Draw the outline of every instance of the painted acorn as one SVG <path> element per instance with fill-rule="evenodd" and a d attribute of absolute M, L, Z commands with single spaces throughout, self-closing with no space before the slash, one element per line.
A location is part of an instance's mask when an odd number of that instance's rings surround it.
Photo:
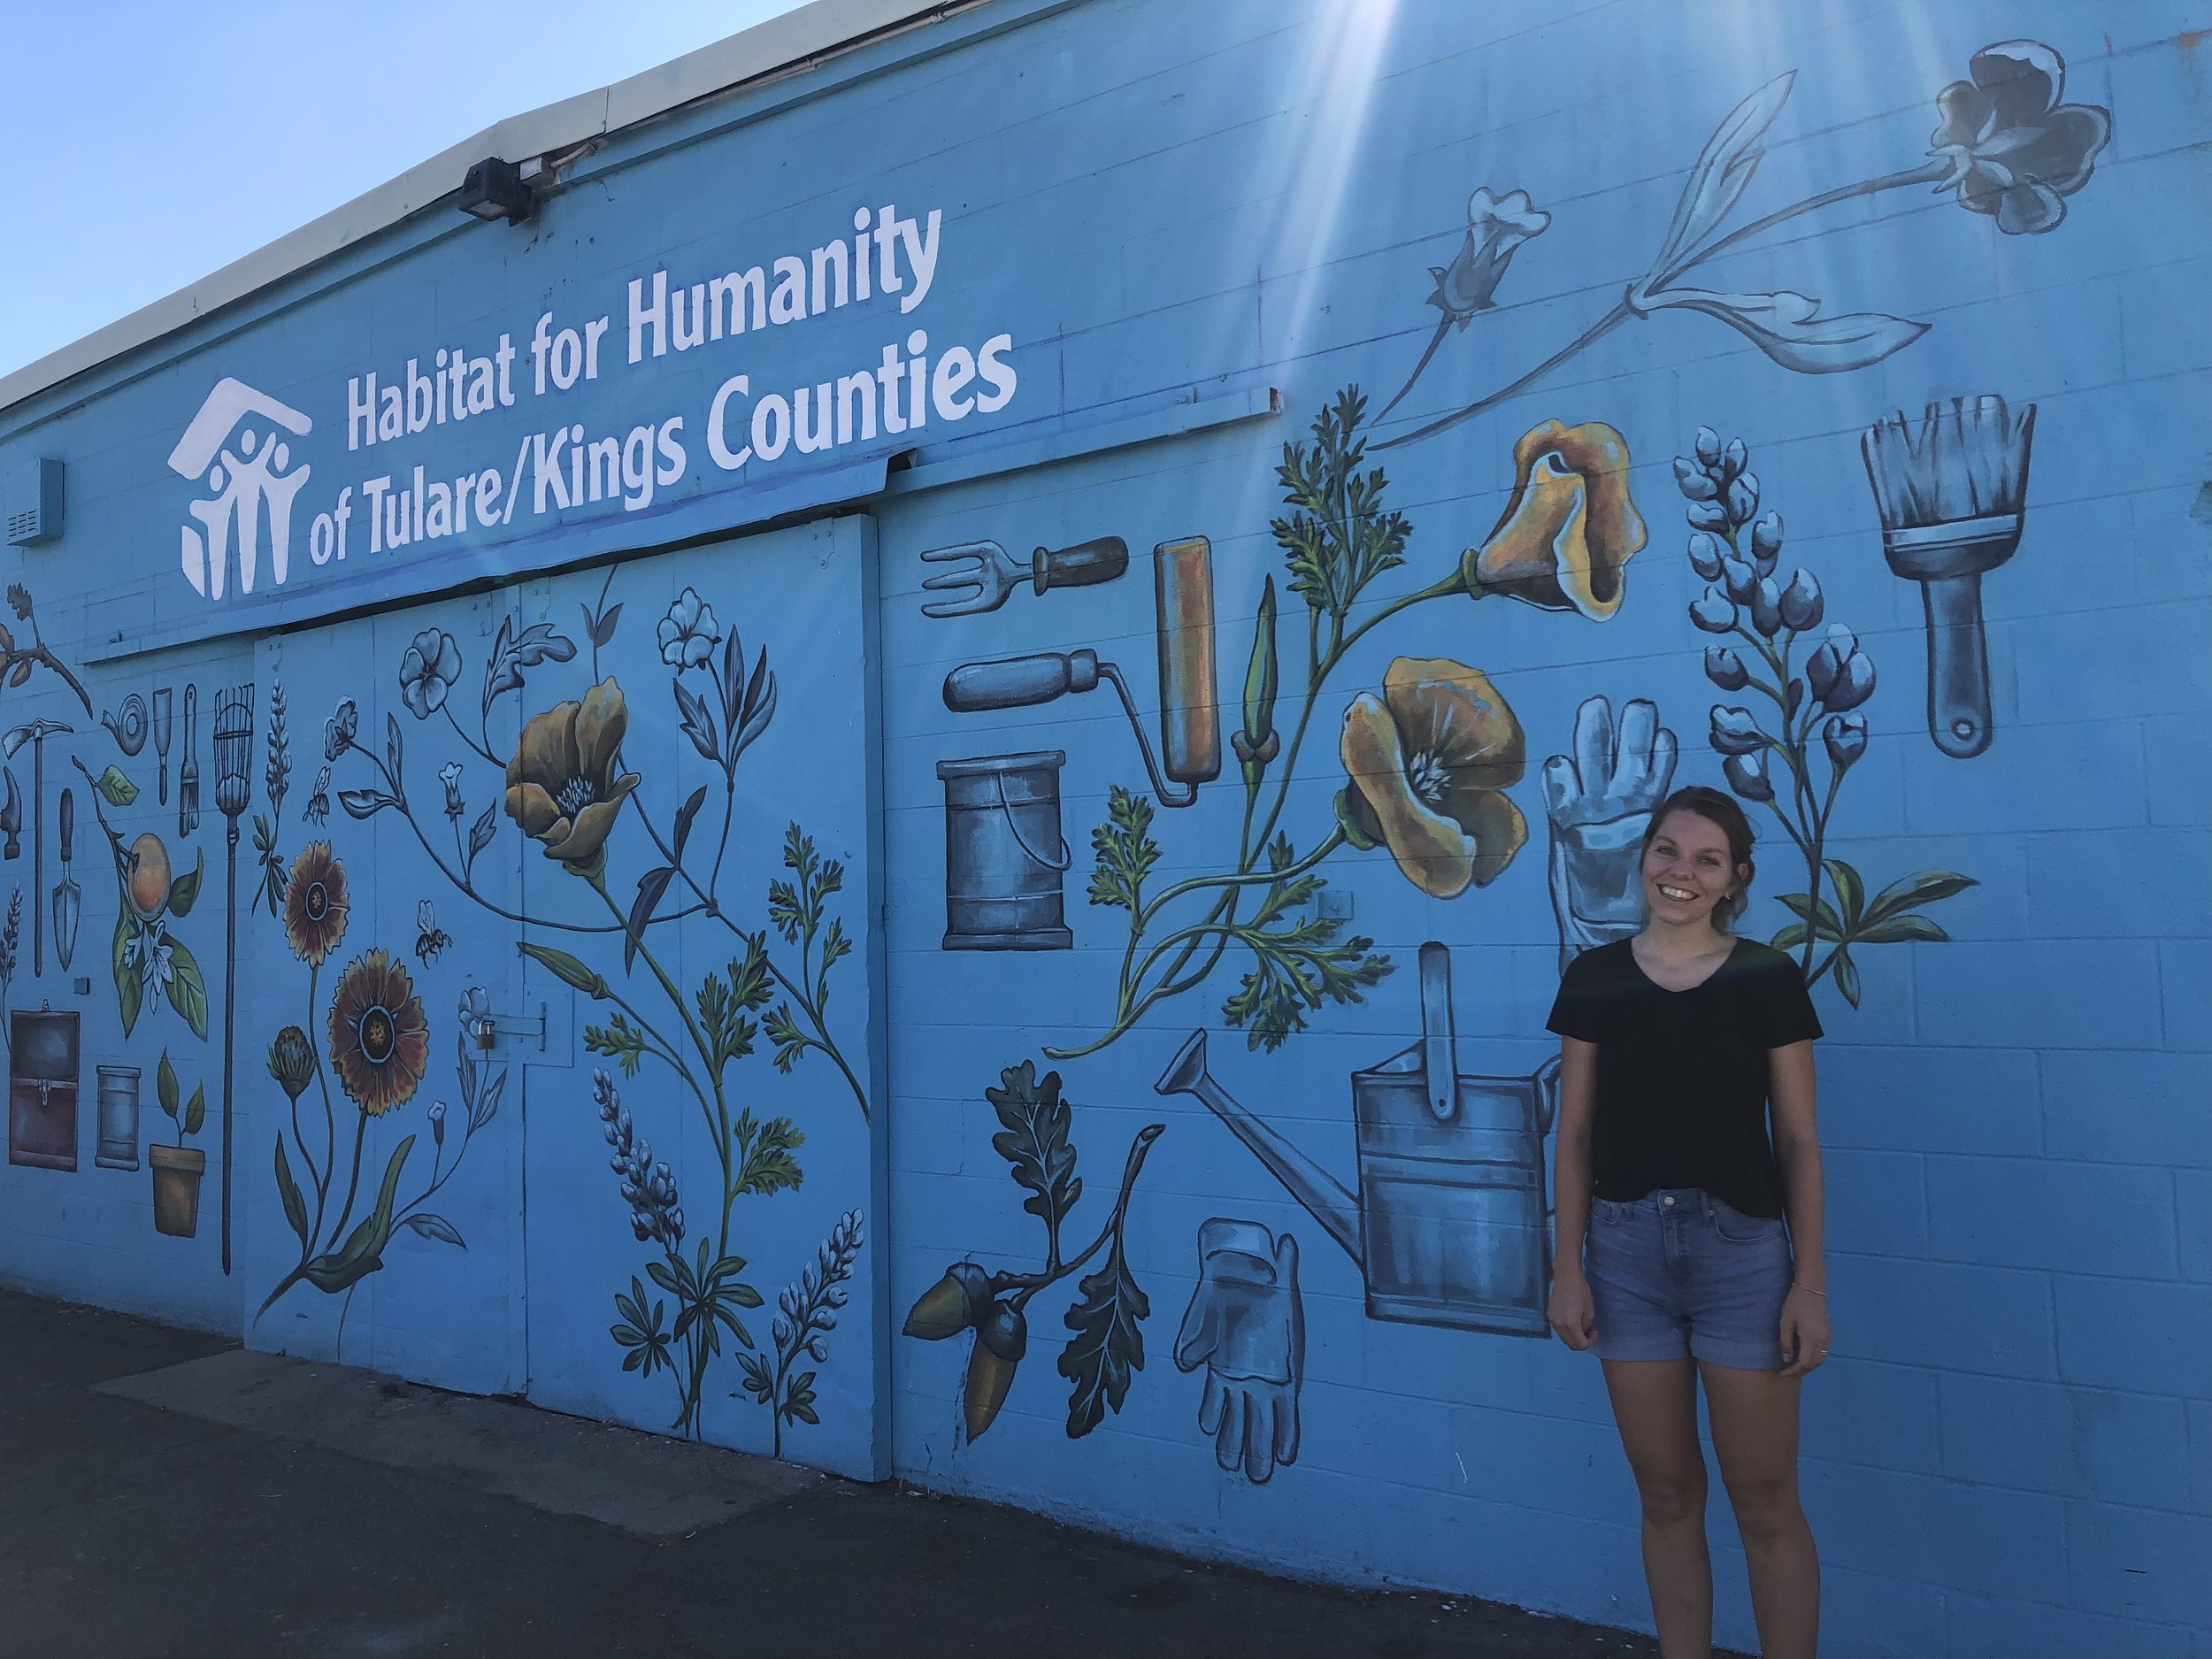
<path fill-rule="evenodd" d="M 979 1438 L 992 1425 L 1002 1404 L 1026 1347 L 1026 1321 L 1023 1312 L 1010 1302 L 995 1303 L 979 1325 L 967 1372 L 964 1407 L 966 1431 L 971 1440 Z"/>
<path fill-rule="evenodd" d="M 939 1341 L 982 1323 L 992 1312 L 992 1294 L 988 1273 L 978 1264 L 965 1261 L 954 1263 L 941 1279 L 918 1300 L 905 1320 L 903 1334 Z"/>

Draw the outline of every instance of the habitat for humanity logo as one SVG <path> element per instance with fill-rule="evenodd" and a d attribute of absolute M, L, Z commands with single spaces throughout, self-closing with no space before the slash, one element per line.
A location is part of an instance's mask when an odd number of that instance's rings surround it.
<path fill-rule="evenodd" d="M 211 495 L 188 503 L 187 511 L 202 526 L 180 526 L 180 561 L 183 575 L 199 595 L 219 601 L 225 597 L 232 549 L 236 547 L 239 591 L 252 594 L 259 571 L 263 518 L 267 520 L 272 583 L 282 585 L 288 572 L 293 501 L 312 470 L 305 464 L 288 472 L 291 453 L 279 429 L 303 438 L 313 429 L 310 417 L 230 376 L 218 381 L 168 457 L 168 466 L 180 476 L 204 485 Z"/>

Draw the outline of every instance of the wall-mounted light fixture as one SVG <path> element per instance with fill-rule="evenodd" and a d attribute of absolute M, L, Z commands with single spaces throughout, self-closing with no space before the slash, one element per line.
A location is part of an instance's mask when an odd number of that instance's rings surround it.
<path fill-rule="evenodd" d="M 462 211 L 485 220 L 504 218 L 510 224 L 523 222 L 531 217 L 534 204 L 534 195 L 519 165 L 497 157 L 488 157 L 470 166 L 457 204 Z"/>

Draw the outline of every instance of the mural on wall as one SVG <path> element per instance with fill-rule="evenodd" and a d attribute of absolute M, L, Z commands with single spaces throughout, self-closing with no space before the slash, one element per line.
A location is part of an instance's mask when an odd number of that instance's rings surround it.
<path fill-rule="evenodd" d="M 1525 739 L 1510 708 L 1479 670 L 1450 660 L 1398 658 L 1379 691 L 1356 694 L 1344 714 L 1338 743 L 1348 780 L 1336 797 L 1334 824 L 1296 847 L 1284 821 L 1295 767 L 1333 675 L 1356 643 L 1411 607 L 1436 600 L 1505 597 L 1602 622 L 1620 609 L 1627 560 L 1644 545 L 1647 531 L 1628 492 L 1629 453 L 1620 434 L 1601 422 L 1540 422 L 1514 444 L 1515 487 L 1492 533 L 1432 584 L 1377 603 L 1365 598 L 1372 583 L 1405 563 L 1411 522 L 1385 503 L 1383 469 L 1366 467 L 1365 398 L 1348 387 L 1312 423 L 1312 443 L 1286 444 L 1279 474 L 1290 511 L 1271 520 L 1294 595 L 1306 606 L 1303 676 L 1290 718 L 1278 725 L 1281 678 L 1278 601 L 1271 575 L 1257 614 L 1241 699 L 1242 726 L 1232 735 L 1246 800 L 1239 845 L 1216 856 L 1225 867 L 1147 892 L 1146 880 L 1166 851 L 1153 836 L 1154 802 L 1118 784 L 1110 790 L 1109 820 L 1094 831 L 1090 902 L 1129 916 L 1112 1006 L 1102 1033 L 1085 1044 L 1045 1049 L 1051 1059 L 1079 1057 L 1113 1044 L 1157 1004 L 1198 987 L 1234 948 L 1252 962 L 1222 1012 L 1256 1050 L 1279 1048 L 1324 1004 L 1354 1004 L 1391 969 L 1365 937 L 1340 938 L 1337 918 L 1308 912 L 1326 882 L 1316 869 L 1340 849 L 1384 850 L 1420 892 L 1446 900 L 1495 880 L 1525 843 L 1527 826 L 1504 790 L 1522 776 Z"/>
<path fill-rule="evenodd" d="M 1981 577 L 2013 557 L 2024 526 L 2026 486 L 2036 407 L 2032 403 L 2009 411 L 2001 397 L 1986 395 L 1929 404 L 1916 426 L 1900 411 L 1872 425 L 1862 435 L 1861 451 L 1881 521 L 1885 557 L 1894 574 L 1921 586 L 1927 635 L 1929 733 L 1940 750 L 1956 759 L 1983 753 L 1992 741 L 1987 656 L 1980 595 Z"/>
<path fill-rule="evenodd" d="M 11 862 L 20 857 L 23 807 L 21 792 L 11 768 L 0 767 L 0 779 L 4 780 L 4 799 L 0 801 L 0 835 L 4 835 L 4 846 L 0 848 L 0 856 Z"/>
<path fill-rule="evenodd" d="M 81 1016 L 76 1010 L 55 1010 L 46 1004 L 37 1010 L 12 1010 L 9 1016 L 10 1108 L 9 1162 L 12 1164 L 73 1172 L 78 1169 Z"/>
<path fill-rule="evenodd" d="M 1824 302 L 1799 292 L 1732 293 L 1689 285 L 1686 280 L 1719 255 L 1791 220 L 1891 190 L 1925 187 L 1993 221 L 2008 235 L 2047 233 L 2064 220 L 2067 197 L 2086 184 L 2110 132 L 2109 113 L 2101 107 L 2064 103 L 2064 60 L 2042 42 L 2016 39 L 1973 53 L 1967 80 L 1949 83 L 1935 97 L 1939 119 L 1924 164 L 1830 188 L 1724 231 L 1763 157 L 1765 136 L 1790 95 L 1796 71 L 1785 73 L 1744 99 L 1717 127 L 1694 165 L 1653 265 L 1602 317 L 1527 372 L 1456 410 L 1378 444 L 1380 449 L 1416 442 L 1459 426 L 1539 382 L 1617 328 L 1669 309 L 1701 313 L 1728 324 L 1780 367 L 1801 373 L 1833 373 L 1867 367 L 1912 344 L 1932 325 L 1878 312 L 1822 316 Z M 1551 219 L 1518 190 L 1499 201 L 1484 189 L 1470 199 L 1468 232 L 1451 269 L 1432 269 L 1436 288 L 1425 302 L 1444 311 L 1435 334 L 1392 406 L 1409 393 L 1454 325 L 1463 329 L 1486 308 L 1517 249 L 1547 229 Z"/>
<path fill-rule="evenodd" d="M 99 716 L 101 723 L 109 732 L 126 757 L 135 757 L 142 749 L 148 736 L 149 718 L 145 697 L 134 690 L 122 700 L 119 715 L 104 710 Z"/>
<path fill-rule="evenodd" d="M 168 759 L 173 738 L 173 687 L 156 687 L 152 696 L 152 718 L 153 740 L 157 757 L 157 802 L 165 806 L 169 800 L 169 780 Z"/>
<path fill-rule="evenodd" d="M 1827 856 L 1828 828 L 1844 782 L 1870 741 L 1863 707 L 1877 688 L 1875 664 L 1848 627 L 1832 622 L 1801 660 L 1795 653 L 1825 618 L 1825 598 L 1813 572 L 1799 566 L 1784 583 L 1777 576 L 1784 532 L 1779 512 L 1760 514 L 1761 491 L 1742 439 L 1723 442 L 1712 427 L 1699 428 L 1690 455 L 1674 458 L 1675 475 L 1687 505 L 1689 561 L 1708 587 L 1688 607 L 1691 622 L 1703 633 L 1738 642 L 1705 648 L 1704 673 L 1723 692 L 1753 691 L 1771 710 L 1763 717 L 1741 705 L 1712 705 L 1709 737 L 1731 790 L 1747 803 L 1767 806 L 1804 863 L 1806 887 L 1778 896 L 1794 918 L 1770 942 L 1797 953 L 1809 986 L 1833 972 L 1838 988 L 1855 1009 L 1861 1001 L 1861 977 L 1854 949 L 1869 945 L 1947 940 L 1942 927 L 1917 908 L 1952 897 L 1976 884 L 1973 879 L 1940 868 L 1906 875 L 1869 898 L 1863 876 L 1848 861 Z"/>
<path fill-rule="evenodd" d="M 1091 1242 L 1070 1256 L 1063 1249 L 1063 1229 L 1083 1191 L 1071 1136 L 1071 1112 L 1056 1071 L 1040 1075 L 1027 1059 L 1001 1071 L 999 1085 L 984 1090 L 1002 1126 L 991 1145 L 1008 1162 L 1010 1177 L 1030 1194 L 1021 1205 L 1046 1228 L 1045 1260 L 1034 1271 L 992 1271 L 973 1261 L 956 1262 L 914 1304 L 904 1321 L 903 1334 L 933 1341 L 974 1332 L 961 1404 L 963 1425 L 971 1441 L 987 1432 L 1004 1403 L 1028 1342 L 1027 1305 L 1037 1294 L 1074 1273 L 1103 1249 L 1105 1259 L 1079 1281 L 1077 1298 L 1062 1317 L 1071 1335 L 1062 1349 L 1056 1370 L 1071 1384 L 1066 1418 L 1067 1435 L 1079 1439 L 1097 1427 L 1108 1410 L 1120 1411 L 1134 1372 L 1144 1366 L 1141 1322 L 1149 1315 L 1149 1302 L 1129 1265 L 1125 1235 L 1127 1210 L 1137 1177 L 1164 1124 L 1147 1125 L 1130 1141 L 1114 1206 Z"/>
<path fill-rule="evenodd" d="M 66 787 L 61 792 L 58 810 L 58 832 L 60 878 L 50 894 L 57 956 L 60 968 L 66 972 L 72 963 L 81 911 L 81 890 L 72 872 L 75 835 L 74 793 Z"/>
<path fill-rule="evenodd" d="M 1197 1238 L 1198 1279 L 1173 1350 L 1176 1367 L 1187 1373 L 1203 1366 L 1206 1371 L 1198 1417 L 1199 1430 L 1214 1438 L 1217 1464 L 1225 1473 L 1241 1471 L 1252 1483 L 1264 1485 L 1279 1464 L 1295 1464 L 1300 1441 L 1299 1394 L 1303 1376 L 1305 1341 L 1304 1312 L 1298 1283 L 1298 1246 L 1294 1234 L 1273 1236 L 1261 1222 L 1216 1217 L 1202 1223 Z"/>
<path fill-rule="evenodd" d="M 141 1066 L 103 1063 L 96 1066 L 96 1136 L 95 1163 L 99 1167 L 134 1172 L 140 1166 L 140 1100 Z"/>
<path fill-rule="evenodd" d="M 1027 950 L 1072 949 L 1073 933 L 1065 923 L 1062 878 L 1074 860 L 1062 833 L 1059 775 L 1067 756 L 1058 749 L 940 761 L 934 770 L 945 787 L 946 893 L 947 925 L 941 944 L 943 949 Z"/>
<path fill-rule="evenodd" d="M 745 1395 L 770 1410 L 776 1448 L 789 1425 L 818 1422 L 816 1383 L 864 1236 L 859 1212 L 846 1214 L 780 1303 L 764 1348 L 743 1317 L 764 1303 L 733 1245 L 740 1202 L 798 1188 L 805 1133 L 789 1118 L 746 1104 L 734 1068 L 757 1052 L 786 1074 L 812 1054 L 832 1071 L 864 1121 L 871 1102 L 831 1019 L 837 968 L 855 949 L 839 910 L 845 869 L 795 823 L 787 824 L 759 929 L 742 926 L 725 880 L 748 850 L 735 845 L 741 760 L 772 725 L 779 687 L 765 649 L 751 656 L 695 587 L 684 586 L 656 624 L 650 648 L 667 677 L 672 731 L 710 767 L 711 780 L 657 803 L 657 780 L 624 764 L 632 707 L 621 680 L 597 660 L 616 641 L 624 605 L 609 603 L 612 575 L 583 613 L 593 683 L 529 715 L 511 757 L 500 754 L 488 722 L 497 700 L 579 656 L 578 644 L 550 624 L 502 619 L 484 663 L 481 695 L 465 722 L 456 689 L 466 668 L 459 641 L 438 626 L 417 631 L 396 664 L 398 696 L 415 723 L 448 727 L 463 751 L 438 767 L 435 795 L 419 802 L 410 795 L 402 719 L 388 712 L 381 747 L 363 743 L 358 705 L 344 699 L 326 728 L 326 767 L 305 810 L 311 823 L 334 798 L 351 819 L 396 814 L 457 894 L 488 917 L 606 948 L 603 960 L 525 937 L 521 952 L 605 1012 L 580 1033 L 585 1048 L 613 1064 L 595 1075 L 594 1097 L 636 1240 L 658 1250 L 614 1297 L 617 1320 L 607 1328 L 625 1372 L 670 1379 L 675 1431 L 699 1435 L 713 1364 L 734 1356 Z M 663 1069 L 701 1117 L 720 1176 L 704 1218 L 687 1219 L 674 1170 L 653 1155 L 619 1092 L 649 1066 Z M 503 905 L 474 879 L 478 859 L 499 839 L 503 815 L 571 885 L 518 908 Z M 687 954 L 710 926 L 726 935 L 730 955 L 686 994 L 668 929 L 680 925 Z M 614 832 L 626 818 L 650 850 L 641 867 L 619 877 Z M 417 910 L 417 955 L 428 963 L 449 943 L 427 899 Z M 442 1238 L 402 1208 L 371 1213 L 365 1243 L 403 1224 Z M 471 819 L 472 769 L 496 767 L 494 798 Z M 464 1033 L 494 1031 L 488 1009 L 463 1005 Z M 582 921 L 557 909 L 571 891 L 604 918 Z M 464 1096 L 496 1104 L 496 1087 L 464 1079 Z M 404 982 L 404 970 L 383 958 L 380 972 Z M 384 1181 L 390 1193 L 404 1142 Z"/>
<path fill-rule="evenodd" d="M 1119 579 L 1128 568 L 1128 552 L 1125 540 L 1109 535 L 1057 549 L 1037 547 L 1026 566 L 1012 559 L 997 541 L 976 541 L 923 550 L 918 557 L 925 562 L 947 565 L 951 567 L 927 576 L 921 584 L 924 590 L 950 595 L 922 604 L 922 615 L 938 619 L 995 611 L 1025 584 L 1038 597 L 1050 589 L 1094 586 Z"/>
<path fill-rule="evenodd" d="M 1147 737 L 1141 716 L 1121 669 L 1087 648 L 1069 653 L 1046 652 L 958 665 L 947 675 L 942 690 L 943 703 L 955 713 L 1041 705 L 1109 683 L 1118 695 L 1159 805 L 1181 808 L 1195 802 L 1198 785 L 1219 776 L 1221 762 L 1214 672 L 1210 543 L 1202 536 L 1162 543 L 1155 549 L 1156 608 L 1161 695 L 1161 741 L 1157 755 Z"/>
<path fill-rule="evenodd" d="M 297 1243 L 298 1257 L 260 1302 L 256 1318 L 302 1282 L 327 1294 L 350 1292 L 364 1278 L 384 1268 L 384 1252 L 401 1227 L 436 1242 L 467 1248 L 458 1227 L 426 1206 L 457 1173 L 475 1136 L 495 1119 L 507 1081 L 507 1068 L 492 1066 L 475 1047 L 487 1012 L 481 991 L 471 987 L 460 1001 L 456 1042 L 456 1072 L 463 1105 L 461 1133 L 449 1144 L 448 1109 L 442 1099 L 431 1103 L 425 1115 L 432 1138 L 431 1171 L 423 1187 L 405 1199 L 400 1187 L 420 1132 L 407 1133 L 389 1155 L 372 1200 L 363 1188 L 370 1123 L 406 1109 L 425 1079 L 430 1055 L 429 1022 L 419 993 L 404 966 L 379 947 L 362 951 L 341 970 L 324 1009 L 319 977 L 344 939 L 352 910 L 344 868 L 326 841 L 303 848 L 288 878 L 281 916 L 287 947 L 308 972 L 305 1025 L 285 1025 L 270 1044 L 265 1065 L 288 1101 L 289 1139 L 281 1126 L 273 1137 L 273 1170 L 282 1211 Z M 319 1138 L 303 1126 L 299 1101 L 315 1087 L 324 1118 Z M 353 1110 L 351 1154 L 343 1153 L 342 1117 L 330 1089 L 332 1073 Z M 328 1066 L 309 1032 L 319 1028 L 327 1039 Z M 356 1200 L 367 1200 L 368 1209 L 356 1222 Z M 342 1161 L 346 1185 L 334 1203 Z"/>
<path fill-rule="evenodd" d="M 127 846 L 107 819 L 103 803 L 126 809 L 138 798 L 137 789 L 112 765 L 95 779 L 77 756 L 71 758 L 90 784 L 88 795 L 103 833 L 109 844 L 119 892 L 118 919 L 111 943 L 111 970 L 126 1039 L 157 995 L 165 998 L 196 1038 L 207 1040 L 211 1008 L 204 977 L 196 955 L 171 928 L 188 917 L 196 902 L 204 873 L 204 854 L 188 873 L 175 874 L 167 848 L 155 832 L 141 832 Z"/>
<path fill-rule="evenodd" d="M 0 623 L 0 684 L 13 689 L 28 684 L 35 670 L 44 669 L 59 678 L 76 696 L 88 720 L 95 713 L 88 693 L 71 669 L 45 644 L 37 621 L 33 597 L 25 584 L 11 582 L 5 589 L 5 600 L 19 623 L 29 630 L 30 639 L 28 645 L 19 643 L 14 632 Z"/>
<path fill-rule="evenodd" d="M 65 722 L 36 718 L 0 733 L 0 754 L 12 760 L 27 744 L 32 752 L 33 953 L 32 966 L 35 977 L 44 972 L 44 873 L 45 822 L 43 783 L 43 750 L 47 739 L 71 733 L 74 729 Z"/>
<path fill-rule="evenodd" d="M 1350 1079 L 1359 1172 L 1356 1195 L 1229 1094 L 1210 1073 L 1206 1033 L 1193 1032 L 1155 1085 L 1157 1093 L 1195 1094 L 1248 1148 L 1362 1269 L 1368 1313 L 1373 1318 L 1531 1337 L 1543 1337 L 1551 1258 L 1543 1144 L 1557 1117 L 1557 1058 L 1526 1077 L 1485 1076 L 1459 1071 L 1447 947 L 1430 941 L 1418 952 L 1423 1039 Z"/>
<path fill-rule="evenodd" d="M 438 958 L 453 942 L 450 935 L 438 926 L 433 901 L 426 897 L 419 902 L 417 912 L 417 935 L 414 947 L 414 953 L 418 962 L 426 968 L 434 965 Z"/>
<path fill-rule="evenodd" d="M 1549 833 L 1549 886 L 1561 944 L 1561 969 L 1585 949 L 1632 937 L 1642 927 L 1641 838 L 1650 813 L 1671 790 L 1678 753 L 1677 735 L 1661 725 L 1657 705 L 1644 698 L 1624 702 L 1617 723 L 1611 702 L 1601 694 L 1584 700 L 1575 713 L 1572 753 L 1548 758 L 1541 774 Z"/>
<path fill-rule="evenodd" d="M 174 1146 L 157 1143 L 147 1149 L 151 1175 L 154 1218 L 157 1232 L 166 1236 L 192 1237 L 196 1235 L 200 1194 L 206 1160 L 204 1150 L 186 1146 L 187 1139 L 201 1132 L 206 1114 L 204 1084 L 196 1082 L 188 1101 L 182 1101 L 180 1080 L 165 1048 L 157 1071 L 157 1094 L 159 1106 L 178 1133 Z M 137 1069 L 130 1068 L 127 1080 L 130 1094 L 133 1139 L 135 1134 Z"/>

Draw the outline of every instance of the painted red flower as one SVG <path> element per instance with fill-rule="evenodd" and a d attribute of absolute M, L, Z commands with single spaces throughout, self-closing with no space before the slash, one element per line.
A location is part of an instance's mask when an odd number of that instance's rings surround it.
<path fill-rule="evenodd" d="M 334 987 L 327 1021 L 330 1052 L 344 1093 L 369 1117 L 380 1117 L 406 1103 L 426 1071 L 428 1055 L 427 1020 L 406 970 L 380 949 L 371 949 L 347 965 Z"/>

